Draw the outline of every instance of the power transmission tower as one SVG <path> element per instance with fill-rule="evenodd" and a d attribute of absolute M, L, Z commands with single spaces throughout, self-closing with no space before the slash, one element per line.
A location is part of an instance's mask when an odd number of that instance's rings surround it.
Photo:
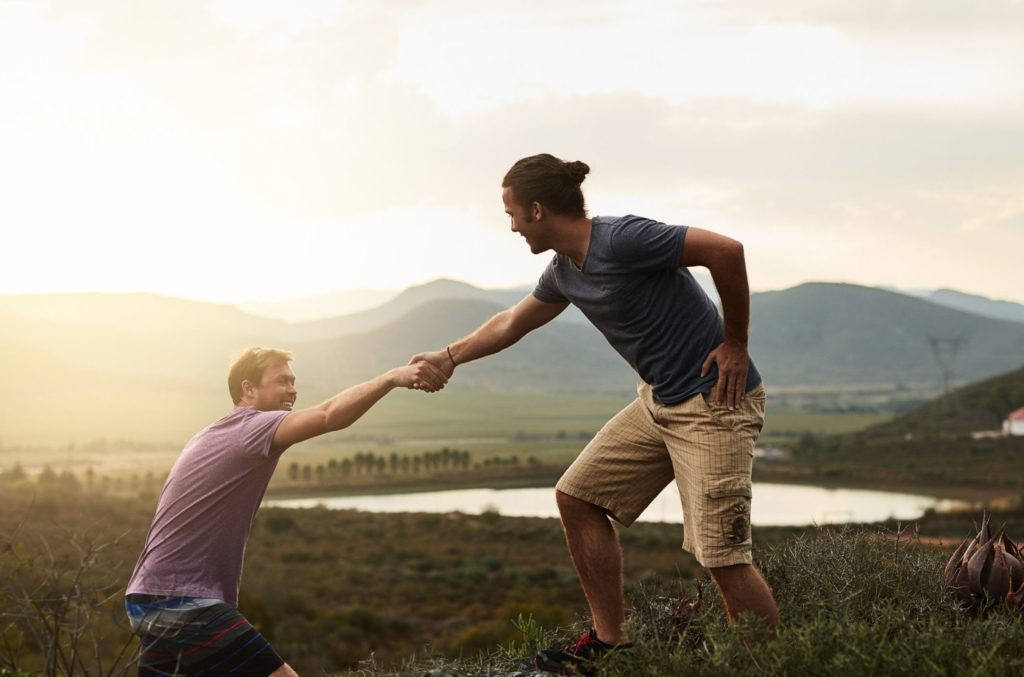
<path fill-rule="evenodd" d="M 928 341 L 939 368 L 943 397 L 948 395 L 954 371 L 955 362 L 959 351 L 968 341 L 963 335 L 951 338 L 929 336 Z"/>

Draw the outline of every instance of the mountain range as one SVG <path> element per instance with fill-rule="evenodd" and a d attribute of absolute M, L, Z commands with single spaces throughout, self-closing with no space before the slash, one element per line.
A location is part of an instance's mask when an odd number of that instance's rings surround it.
<path fill-rule="evenodd" d="M 232 357 L 249 345 L 276 346 L 294 350 L 299 378 L 315 393 L 325 393 L 406 362 L 413 353 L 444 346 L 529 293 L 529 289 L 485 290 L 450 280 L 440 280 L 406 290 L 379 306 L 336 318 L 295 323 L 248 314 L 236 307 L 142 294 L 79 294 L 0 297 L 0 364 L 7 388 L 0 389 L 0 408 L 5 415 L 45 426 L 48 418 L 103 417 L 114 411 L 130 412 L 144 428 L 146 417 L 169 416 L 177 406 L 189 420 L 203 421 L 211 407 L 223 408 L 225 371 Z M 769 386 L 874 386 L 891 388 L 898 384 L 940 383 L 943 364 L 955 382 L 973 381 L 1021 367 L 1024 362 L 1024 322 L 990 317 L 912 295 L 847 284 L 810 283 L 780 291 L 754 293 L 751 298 L 751 353 Z M 461 367 L 450 388 L 563 392 L 629 392 L 637 377 L 583 316 L 572 310 L 497 356 Z"/>
<path fill-rule="evenodd" d="M 408 298 L 419 297 L 423 300 L 442 298 L 486 298 L 505 305 L 530 292 L 533 286 L 527 285 L 504 289 L 483 289 L 452 280 L 441 279 L 403 290 L 347 290 L 277 301 L 249 301 L 238 304 L 238 308 L 251 315 L 282 320 L 291 323 L 309 322 L 346 316 L 377 308 L 403 294 Z M 881 287 L 885 290 L 926 299 L 940 305 L 995 319 L 1024 322 L 1024 304 L 994 299 L 950 289 L 903 289 L 891 287 Z M 717 292 L 709 274 L 696 269 L 692 274 L 717 304 Z M 576 315 L 572 319 L 583 320 L 582 316 Z"/>

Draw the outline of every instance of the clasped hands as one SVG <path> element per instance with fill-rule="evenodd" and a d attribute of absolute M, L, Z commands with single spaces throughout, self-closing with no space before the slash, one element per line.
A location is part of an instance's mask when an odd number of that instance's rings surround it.
<path fill-rule="evenodd" d="M 454 371 L 455 365 L 451 358 L 446 350 L 420 353 L 412 357 L 406 366 L 398 368 L 404 378 L 400 378 L 400 384 L 405 387 L 426 392 L 436 392 L 444 388 Z"/>

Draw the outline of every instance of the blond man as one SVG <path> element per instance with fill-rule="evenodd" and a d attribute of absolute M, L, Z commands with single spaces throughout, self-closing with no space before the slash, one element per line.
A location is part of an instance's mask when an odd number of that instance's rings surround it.
<path fill-rule="evenodd" d="M 264 492 L 283 452 L 296 443 L 350 426 L 391 390 L 401 387 L 433 392 L 445 387 L 447 376 L 428 363 L 399 367 L 345 390 L 312 408 L 294 410 L 297 394 L 292 353 L 278 349 L 249 348 L 236 361 L 229 371 L 228 388 L 234 407 L 230 412 L 195 435 L 186 445 L 168 476 L 144 547 L 126 590 L 126 609 L 133 629 L 141 638 L 138 675 L 192 675 L 287 676 L 297 674 L 236 609 L 246 543 Z"/>

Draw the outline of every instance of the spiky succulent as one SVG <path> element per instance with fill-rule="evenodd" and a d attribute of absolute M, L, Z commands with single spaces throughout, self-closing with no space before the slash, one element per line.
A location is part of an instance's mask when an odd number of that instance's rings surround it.
<path fill-rule="evenodd" d="M 1024 557 L 1018 547 L 1006 534 L 1004 524 L 993 536 L 989 519 L 986 515 L 977 534 L 965 540 L 955 551 L 944 569 L 944 576 L 948 590 L 963 609 L 985 610 L 1001 602 L 1012 608 L 1024 611 Z"/>

